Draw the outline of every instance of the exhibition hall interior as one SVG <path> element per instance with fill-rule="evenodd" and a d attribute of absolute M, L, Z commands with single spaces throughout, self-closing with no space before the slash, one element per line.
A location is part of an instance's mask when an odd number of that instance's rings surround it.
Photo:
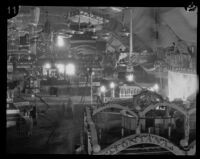
<path fill-rule="evenodd" d="M 174 155 L 191 156 L 196 155 L 196 101 L 198 94 L 197 53 L 197 7 L 193 5 L 186 7 L 152 7 L 108 6 L 104 7 L 82 6 L 21 6 L 17 15 L 7 20 L 7 82 L 6 115 L 6 153 L 11 154 L 70 154 L 79 155 L 83 154 L 90 155 Z"/>

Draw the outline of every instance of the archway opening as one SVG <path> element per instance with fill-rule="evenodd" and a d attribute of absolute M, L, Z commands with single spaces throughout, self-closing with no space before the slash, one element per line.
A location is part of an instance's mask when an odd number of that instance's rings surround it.
<path fill-rule="evenodd" d="M 184 124 L 185 116 L 180 112 L 175 109 L 168 106 L 158 105 L 159 106 L 155 107 L 147 112 L 142 120 L 144 120 L 143 124 L 142 125 L 142 131 L 148 133 L 154 134 L 165 137 L 166 138 L 170 140 L 174 143 L 178 145 L 181 139 L 184 138 Z"/>

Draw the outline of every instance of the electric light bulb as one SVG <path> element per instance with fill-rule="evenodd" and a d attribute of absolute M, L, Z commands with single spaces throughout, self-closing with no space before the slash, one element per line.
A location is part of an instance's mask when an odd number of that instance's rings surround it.
<path fill-rule="evenodd" d="M 71 64 L 67 64 L 66 67 L 66 74 L 70 75 L 74 75 L 75 73 L 75 65 L 70 63 Z"/>

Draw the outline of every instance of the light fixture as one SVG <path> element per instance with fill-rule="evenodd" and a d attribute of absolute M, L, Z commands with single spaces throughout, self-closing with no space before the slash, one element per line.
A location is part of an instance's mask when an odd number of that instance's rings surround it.
<path fill-rule="evenodd" d="M 75 30 L 71 30 L 70 29 L 69 34 L 75 34 L 76 31 Z"/>
<path fill-rule="evenodd" d="M 59 73 L 64 73 L 64 64 L 56 64 L 56 66 L 58 69 Z"/>
<path fill-rule="evenodd" d="M 29 54 L 28 58 L 29 62 L 31 60 L 31 56 Z"/>
<path fill-rule="evenodd" d="M 107 40 L 110 38 L 110 33 L 104 33 L 101 37 L 102 39 Z"/>
<path fill-rule="evenodd" d="M 106 92 L 106 90 L 105 86 L 101 86 L 100 89 L 101 92 L 104 93 Z"/>
<path fill-rule="evenodd" d="M 134 81 L 134 75 L 131 73 L 126 76 L 128 81 L 130 82 Z"/>
<path fill-rule="evenodd" d="M 159 89 L 159 88 L 158 84 L 155 84 L 153 88 L 154 88 L 155 91 L 158 91 Z"/>
<path fill-rule="evenodd" d="M 50 69 L 51 68 L 51 64 L 50 63 L 46 63 L 44 66 L 45 69 Z"/>
<path fill-rule="evenodd" d="M 120 7 L 110 7 L 113 11 L 117 12 L 121 12 L 122 10 L 122 8 Z"/>
<path fill-rule="evenodd" d="M 157 85 L 156 83 L 153 87 L 149 88 L 150 91 L 157 92 L 159 89 L 158 83 Z"/>
<path fill-rule="evenodd" d="M 75 65 L 71 63 L 70 63 L 66 65 L 66 74 L 69 75 L 74 75 L 75 73 Z"/>
<path fill-rule="evenodd" d="M 91 30 L 91 32 L 95 33 L 96 32 L 96 28 L 94 26 Z"/>
<path fill-rule="evenodd" d="M 97 39 L 98 37 L 98 36 L 94 34 L 94 35 L 91 36 L 92 39 Z"/>
<path fill-rule="evenodd" d="M 64 46 L 64 41 L 63 37 L 59 35 L 57 38 L 57 45 L 60 47 Z"/>
<path fill-rule="evenodd" d="M 128 32 L 127 29 L 124 27 L 123 27 L 121 32 L 120 35 L 124 37 L 128 37 L 130 34 L 129 30 Z"/>
<path fill-rule="evenodd" d="M 84 34 L 84 31 L 83 30 L 79 30 L 75 32 L 75 34 L 82 35 Z"/>
<path fill-rule="evenodd" d="M 71 29 L 63 29 L 59 30 L 59 33 L 58 34 L 68 35 L 75 34 L 76 31 Z"/>
<path fill-rule="evenodd" d="M 115 83 L 113 82 L 110 83 L 110 87 L 112 90 L 115 86 Z"/>

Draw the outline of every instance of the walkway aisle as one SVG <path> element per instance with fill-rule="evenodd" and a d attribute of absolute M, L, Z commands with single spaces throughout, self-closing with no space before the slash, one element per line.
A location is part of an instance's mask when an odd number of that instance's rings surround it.
<path fill-rule="evenodd" d="M 75 149 L 74 149 L 76 144 L 80 144 L 80 137 L 81 125 L 82 119 L 83 107 L 79 105 L 74 105 L 74 114 L 69 108 L 65 108 L 65 112 L 61 112 L 63 113 L 63 118 L 60 122 L 58 128 L 56 129 L 54 134 L 52 138 L 52 142 L 49 143 L 52 145 L 53 145 L 49 153 L 58 154 L 73 154 L 75 153 Z"/>
<path fill-rule="evenodd" d="M 52 154 L 73 154 L 74 148 L 74 138 L 75 136 L 73 120 L 65 119 L 63 119 L 59 125 L 59 126 L 56 130 L 54 135 L 52 137 L 52 142 L 50 142 L 50 145 L 52 145 L 52 148 L 51 148 L 49 153 Z"/>
<path fill-rule="evenodd" d="M 51 106 L 46 115 L 38 115 L 38 122 L 37 126 L 34 126 L 33 131 L 33 135 L 29 138 L 21 138 L 16 136 L 16 128 L 14 127 L 8 131 L 7 142 L 8 143 L 7 148 L 7 153 L 38 154 L 74 154 L 74 150 L 75 146 L 80 144 L 80 139 L 81 125 L 83 122 L 83 115 L 84 105 L 74 105 L 74 114 L 72 118 L 72 114 L 67 107 L 63 110 L 62 104 Z"/>

